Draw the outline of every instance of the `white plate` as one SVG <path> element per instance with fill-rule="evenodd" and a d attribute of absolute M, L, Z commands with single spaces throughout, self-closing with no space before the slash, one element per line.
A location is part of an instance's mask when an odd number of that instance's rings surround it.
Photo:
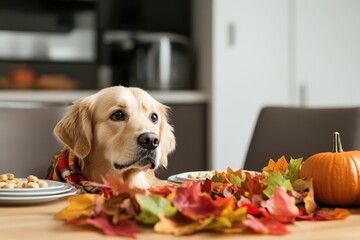
<path fill-rule="evenodd" d="M 17 196 L 17 197 L 28 196 L 41 196 L 58 194 L 68 192 L 74 187 L 70 184 L 64 183 L 64 187 L 60 188 L 51 189 L 40 191 L 0 191 L 0 197 Z"/>
<path fill-rule="evenodd" d="M 181 181 L 180 180 L 176 178 L 176 175 L 173 175 L 167 178 L 168 182 L 175 184 L 180 184 L 183 182 Z"/>
<path fill-rule="evenodd" d="M 62 182 L 50 180 L 38 179 L 48 183 L 48 187 L 42 188 L 20 188 L 12 189 L 0 188 L 0 194 L 3 192 L 32 192 L 45 191 L 57 189 L 63 188 L 66 185 Z M 17 178 L 14 180 L 19 180 L 24 181 L 27 179 L 25 178 Z"/>
<path fill-rule="evenodd" d="M 205 178 L 189 178 L 188 175 L 190 174 L 194 176 L 198 176 L 200 174 L 212 174 L 212 171 L 193 171 L 189 172 L 186 172 L 175 175 L 179 182 L 180 181 L 196 181 L 205 180 Z"/>
<path fill-rule="evenodd" d="M 28 205 L 45 203 L 49 202 L 54 201 L 61 198 L 70 196 L 75 194 L 79 191 L 76 191 L 78 190 L 73 188 L 68 192 L 53 195 L 39 196 L 18 196 L 6 197 L 0 196 L 0 205 Z"/>
<path fill-rule="evenodd" d="M 174 175 L 178 181 L 201 181 L 206 179 L 204 178 L 189 178 L 188 175 L 190 174 L 194 176 L 198 176 L 200 174 L 212 174 L 212 171 L 192 171 L 190 172 L 186 172 L 175 175 Z M 243 172 L 247 172 L 251 174 L 260 174 L 260 172 L 250 171 L 246 170 L 242 170 Z M 236 171 L 235 169 L 234 171 Z M 225 170 L 224 172 L 226 172 Z"/>

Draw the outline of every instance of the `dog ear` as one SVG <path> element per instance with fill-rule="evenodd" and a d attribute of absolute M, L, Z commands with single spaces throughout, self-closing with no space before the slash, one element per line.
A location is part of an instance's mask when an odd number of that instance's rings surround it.
<path fill-rule="evenodd" d="M 84 159 L 89 153 L 91 148 L 92 136 L 92 129 L 90 111 L 90 102 L 86 100 L 75 101 L 63 118 L 59 121 L 55 127 L 54 132 L 58 139 L 68 147 L 78 158 Z"/>
<path fill-rule="evenodd" d="M 160 164 L 165 167 L 166 167 L 168 163 L 168 159 L 167 158 L 170 153 L 175 150 L 176 144 L 173 127 L 169 124 L 168 120 L 168 116 L 169 108 L 163 105 L 162 106 L 162 111 L 163 119 L 161 120 L 160 131 L 161 156 L 160 163 Z"/>

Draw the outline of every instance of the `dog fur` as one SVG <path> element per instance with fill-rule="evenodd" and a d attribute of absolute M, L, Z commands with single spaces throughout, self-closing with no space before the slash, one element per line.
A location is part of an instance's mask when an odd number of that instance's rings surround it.
<path fill-rule="evenodd" d="M 81 172 L 90 181 L 101 181 L 101 176 L 113 175 L 135 187 L 146 188 L 159 183 L 154 172 L 160 165 L 166 167 L 168 162 L 167 156 L 175 149 L 175 138 L 172 127 L 168 121 L 168 107 L 158 102 L 142 89 L 136 88 L 128 88 L 121 86 L 103 88 L 95 94 L 75 102 L 56 126 L 54 132 L 58 139 L 74 153 L 81 161 Z M 139 143 L 141 133 L 151 137 L 145 139 L 155 143 L 148 145 Z"/>

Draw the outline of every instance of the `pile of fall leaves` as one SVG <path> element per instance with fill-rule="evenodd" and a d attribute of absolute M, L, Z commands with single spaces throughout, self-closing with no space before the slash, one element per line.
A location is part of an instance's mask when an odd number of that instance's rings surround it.
<path fill-rule="evenodd" d="M 107 235 L 117 235 L 135 238 L 135 234 L 140 233 L 145 226 L 152 227 L 155 232 L 178 235 L 192 234 L 201 231 L 213 231 L 227 233 L 239 233 L 252 231 L 257 233 L 282 235 L 288 233 L 287 225 L 299 220 L 308 220 L 313 221 L 343 219 L 350 214 L 348 210 L 338 208 L 332 209 L 319 207 L 314 200 L 314 192 L 311 179 L 307 180 L 298 178 L 303 158 L 286 160 L 284 156 L 276 161 L 270 160 L 268 165 L 264 168 L 262 173 L 256 174 L 242 170 L 235 171 L 229 168 L 225 172 L 217 173 L 210 179 L 203 181 L 194 181 L 184 182 L 180 185 L 166 185 L 144 190 L 133 188 L 111 176 L 104 178 L 102 183 L 92 183 L 92 185 L 102 189 L 102 194 L 83 194 L 69 197 L 67 206 L 54 217 L 58 220 L 63 220 L 69 224 L 91 225 L 101 230 Z"/>

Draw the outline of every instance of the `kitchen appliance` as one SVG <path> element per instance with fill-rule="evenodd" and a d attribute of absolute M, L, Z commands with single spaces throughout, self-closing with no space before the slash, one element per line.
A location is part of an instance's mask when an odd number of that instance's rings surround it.
<path fill-rule="evenodd" d="M 104 34 L 105 53 L 102 57 L 107 63 L 107 68 L 111 71 L 110 78 L 110 84 L 140 87 L 146 89 L 162 90 L 179 89 L 191 89 L 194 87 L 193 70 L 193 58 L 189 39 L 179 34 L 150 32 L 129 32 L 109 31 Z"/>

